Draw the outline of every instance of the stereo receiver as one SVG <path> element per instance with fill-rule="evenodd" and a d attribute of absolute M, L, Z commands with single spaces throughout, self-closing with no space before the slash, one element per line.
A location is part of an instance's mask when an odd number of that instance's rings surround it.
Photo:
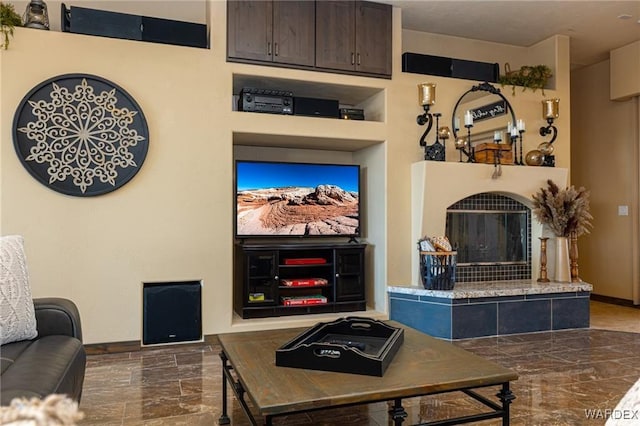
<path fill-rule="evenodd" d="M 250 88 L 246 87 L 241 90 L 238 102 L 238 110 L 243 111 L 293 115 L 293 93 L 289 91 Z"/>

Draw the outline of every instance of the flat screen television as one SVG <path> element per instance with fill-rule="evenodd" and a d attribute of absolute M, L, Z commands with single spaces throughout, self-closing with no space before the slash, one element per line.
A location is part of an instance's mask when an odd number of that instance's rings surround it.
<path fill-rule="evenodd" d="M 235 164 L 235 192 L 236 196 L 235 223 L 235 234 L 237 238 L 270 237 L 306 237 L 310 236 L 347 237 L 360 237 L 360 165 L 250 161 L 237 160 Z"/>

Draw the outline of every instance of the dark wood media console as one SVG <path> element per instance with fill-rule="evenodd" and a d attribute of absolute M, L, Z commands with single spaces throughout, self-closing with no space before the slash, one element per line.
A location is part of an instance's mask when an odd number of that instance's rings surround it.
<path fill-rule="evenodd" d="M 237 244 L 234 249 L 234 309 L 243 318 L 254 318 L 321 313 L 360 311 L 366 310 L 364 261 L 366 244 L 350 243 L 325 243 L 321 244 Z"/>

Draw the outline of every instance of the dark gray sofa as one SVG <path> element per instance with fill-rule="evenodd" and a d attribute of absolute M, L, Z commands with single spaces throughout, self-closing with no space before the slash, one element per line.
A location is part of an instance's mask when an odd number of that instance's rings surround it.
<path fill-rule="evenodd" d="M 35 397 L 42 398 L 50 394 L 65 394 L 76 401 L 80 401 L 85 372 L 86 353 L 82 343 L 82 333 L 79 313 L 75 304 L 71 300 L 60 298 L 41 298 L 34 300 L 38 337 L 32 340 L 14 342 L 0 346 L 0 406 L 9 405 L 12 399 L 18 397 Z"/>

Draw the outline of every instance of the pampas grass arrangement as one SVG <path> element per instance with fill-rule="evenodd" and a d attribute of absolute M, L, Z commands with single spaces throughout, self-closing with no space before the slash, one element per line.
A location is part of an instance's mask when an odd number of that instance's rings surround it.
<path fill-rule="evenodd" d="M 589 198 L 589 192 L 583 187 L 576 189 L 572 186 L 562 190 L 551 180 L 547 180 L 547 188 L 541 188 L 539 192 L 533 195 L 533 212 L 536 218 L 543 224 L 547 225 L 554 234 L 559 237 L 569 237 L 573 232 L 578 236 L 587 233 L 592 226 L 591 221 L 593 218 L 590 213 Z"/>

